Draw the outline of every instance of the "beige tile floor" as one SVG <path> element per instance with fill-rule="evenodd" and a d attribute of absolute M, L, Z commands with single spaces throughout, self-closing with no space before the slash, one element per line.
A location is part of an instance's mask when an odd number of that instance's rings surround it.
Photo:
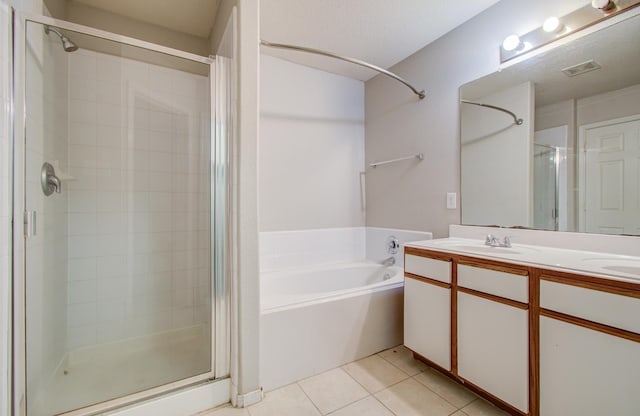
<path fill-rule="evenodd" d="M 197 416 L 316 416 L 320 415 L 345 416 L 507 416 L 507 414 L 446 377 L 413 359 L 411 351 L 402 346 L 398 346 L 360 360 L 266 393 L 263 401 L 245 409 L 239 409 L 224 407 L 201 413 Z"/>

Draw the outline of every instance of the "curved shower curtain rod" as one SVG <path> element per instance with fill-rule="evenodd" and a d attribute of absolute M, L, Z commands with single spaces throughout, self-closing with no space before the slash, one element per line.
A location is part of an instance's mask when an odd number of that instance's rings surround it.
<path fill-rule="evenodd" d="M 298 46 L 278 43 L 273 43 L 262 39 L 259 44 L 266 46 L 275 48 L 286 49 L 304 52 L 321 55 L 345 61 L 371 69 L 396 80 L 408 87 L 411 91 L 421 99 L 425 98 L 425 91 L 423 90 L 419 91 L 407 81 L 395 74 L 389 71 L 369 63 L 353 58 L 343 56 L 322 50 Z"/>
<path fill-rule="evenodd" d="M 460 99 L 462 100 L 459 100 L 463 103 L 489 108 L 509 114 L 514 119 L 514 123 L 517 125 L 522 125 L 523 123 L 523 119 L 518 117 L 512 112 L 504 108 L 488 104 L 474 102 L 472 101 Z"/>

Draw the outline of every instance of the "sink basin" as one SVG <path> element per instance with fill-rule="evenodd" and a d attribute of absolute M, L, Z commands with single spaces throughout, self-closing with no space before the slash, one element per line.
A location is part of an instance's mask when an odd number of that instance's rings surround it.
<path fill-rule="evenodd" d="M 450 245 L 450 248 L 455 250 L 481 253 L 494 254 L 522 254 L 522 252 L 515 248 L 503 247 L 495 247 L 480 245 L 463 245 L 459 244 L 457 245 Z"/>
<path fill-rule="evenodd" d="M 438 245 L 452 250 L 464 252 L 483 254 L 499 254 L 518 255 L 540 251 L 527 246 L 515 245 L 512 247 L 498 247 L 488 246 L 481 242 L 473 240 L 461 240 L 452 239 L 450 240 L 443 240 L 438 242 Z"/>

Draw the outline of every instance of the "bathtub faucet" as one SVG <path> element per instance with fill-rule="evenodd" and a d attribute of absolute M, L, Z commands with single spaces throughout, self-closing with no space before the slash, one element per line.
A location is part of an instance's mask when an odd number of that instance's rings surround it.
<path fill-rule="evenodd" d="M 386 259 L 382 261 L 382 265 L 385 266 L 392 266 L 394 265 L 396 261 L 394 256 L 391 256 Z"/>

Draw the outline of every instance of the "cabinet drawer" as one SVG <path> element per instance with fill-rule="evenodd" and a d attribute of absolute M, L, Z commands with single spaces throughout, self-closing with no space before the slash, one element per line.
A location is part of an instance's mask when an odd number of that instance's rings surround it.
<path fill-rule="evenodd" d="M 544 275 L 540 282 L 540 306 L 543 308 L 633 332 L 640 333 L 640 299 L 571 285 L 544 280 Z"/>
<path fill-rule="evenodd" d="M 439 260 L 407 254 L 405 257 L 405 265 L 404 263 L 405 272 L 416 275 L 436 280 L 446 283 L 451 283 L 451 262 Z"/>
<path fill-rule="evenodd" d="M 483 292 L 524 303 L 528 303 L 528 276 L 471 266 L 462 264 L 458 264 L 457 269 L 457 276 L 458 286 Z"/>

